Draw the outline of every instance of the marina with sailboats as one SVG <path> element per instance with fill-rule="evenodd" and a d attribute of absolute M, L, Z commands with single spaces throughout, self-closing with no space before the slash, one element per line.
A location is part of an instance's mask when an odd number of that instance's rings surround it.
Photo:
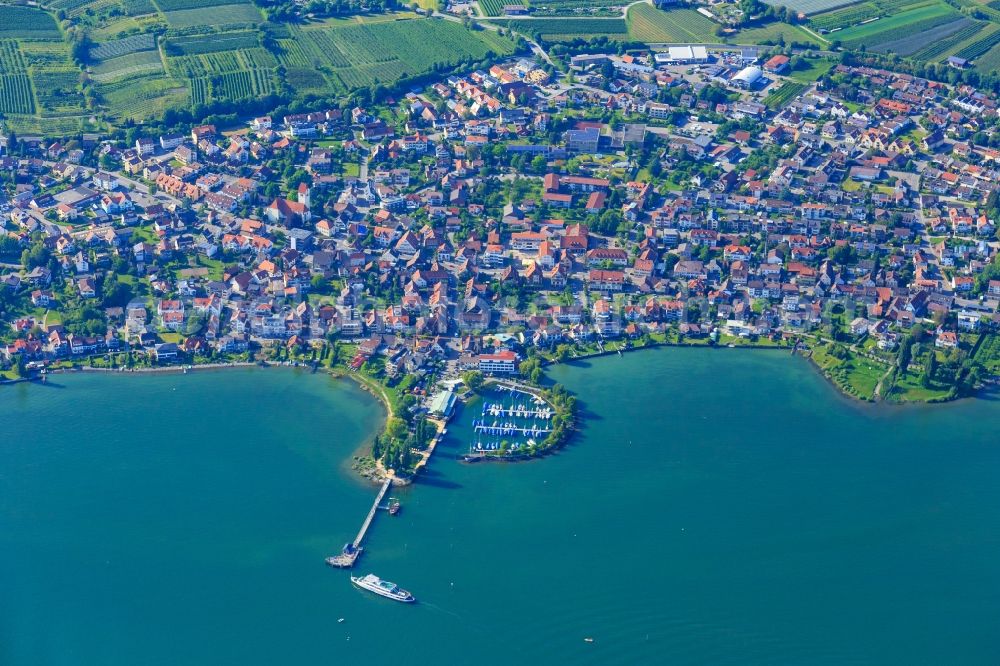
<path fill-rule="evenodd" d="M 469 444 L 469 456 L 503 456 L 529 450 L 534 451 L 553 430 L 553 421 L 556 411 L 540 394 L 512 385 L 496 384 L 491 392 L 484 394 L 480 417 L 473 419 L 474 440 Z"/>

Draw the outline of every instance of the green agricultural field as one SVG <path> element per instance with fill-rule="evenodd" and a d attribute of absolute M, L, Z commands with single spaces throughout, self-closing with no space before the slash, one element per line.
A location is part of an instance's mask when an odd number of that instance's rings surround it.
<path fill-rule="evenodd" d="M 259 47 L 229 50 L 168 58 L 170 72 L 174 79 L 191 83 L 192 103 L 199 104 L 222 101 L 234 101 L 259 98 L 276 92 L 278 85 L 276 74 L 278 61 L 271 53 Z"/>
<path fill-rule="evenodd" d="M 727 41 L 739 44 L 777 45 L 782 44 L 790 45 L 794 43 L 799 44 L 808 44 L 821 49 L 825 44 L 818 38 L 801 27 L 782 22 L 774 22 L 763 26 L 753 27 L 741 30 Z"/>
<path fill-rule="evenodd" d="M 937 3 L 939 0 L 865 0 L 837 10 L 823 12 L 809 17 L 809 23 L 816 30 L 825 32 L 839 30 L 860 24 L 864 21 L 880 17 L 886 17 L 906 10 L 910 10 Z"/>
<path fill-rule="evenodd" d="M 123 10 L 128 16 L 139 16 L 151 14 L 155 14 L 158 10 L 151 0 L 123 0 L 122 4 Z"/>
<path fill-rule="evenodd" d="M 478 4 L 482 15 L 485 16 L 502 16 L 504 6 L 510 4 L 525 4 L 519 0 L 513 0 L 509 1 L 505 0 L 479 0 Z"/>
<path fill-rule="evenodd" d="M 115 121 L 128 119 L 141 120 L 162 114 L 166 109 L 186 106 L 189 102 L 188 89 L 180 82 L 165 78 L 161 75 L 131 77 L 97 87 L 104 106 L 109 110 Z"/>
<path fill-rule="evenodd" d="M 987 372 L 993 375 L 1000 375 L 1000 337 L 996 334 L 983 334 L 983 339 L 976 352 L 974 359 L 977 363 L 980 363 Z"/>
<path fill-rule="evenodd" d="M 628 27 L 625 20 L 620 18 L 570 18 L 513 19 L 501 19 L 492 21 L 497 24 L 508 27 L 522 34 L 535 36 L 541 40 L 550 42 L 561 41 L 569 41 L 580 38 L 591 39 L 600 36 L 606 36 L 611 39 L 626 40 L 628 36 Z"/>
<path fill-rule="evenodd" d="M 455 64 L 465 59 L 479 60 L 490 54 L 503 55 L 513 53 L 513 42 L 490 31 L 483 30 L 471 32 L 459 24 L 433 19 L 415 19 L 398 21 L 360 22 L 349 20 L 331 20 L 305 27 L 289 26 L 290 38 L 279 40 L 281 63 L 311 90 L 320 88 L 315 72 L 325 79 L 332 91 L 372 86 L 376 83 L 389 84 L 401 78 L 418 74 L 441 64 Z"/>
<path fill-rule="evenodd" d="M 933 24 L 928 19 L 928 27 L 916 30 L 888 41 L 883 41 L 875 46 L 870 47 L 872 51 L 886 53 L 893 53 L 901 56 L 910 57 L 929 43 L 948 42 L 954 34 L 963 32 L 966 28 L 975 23 L 972 19 L 962 17 L 945 23 Z"/>
<path fill-rule="evenodd" d="M 28 7 L 5 5 L 0 5 L 0 38 L 33 39 L 61 39 L 61 34 L 53 16 L 42 10 Z"/>
<path fill-rule="evenodd" d="M 715 22 L 692 9 L 680 9 L 664 11 L 647 4 L 640 4 L 631 8 L 628 13 L 627 20 L 629 35 L 633 40 L 651 43 L 717 43 L 721 41 L 715 33 L 718 26 Z"/>
<path fill-rule="evenodd" d="M 0 79 L 0 114 L 17 114 L 30 115 L 35 112 L 35 105 L 34 98 L 29 77 L 25 75 L 13 75 L 1 74 Z"/>
<path fill-rule="evenodd" d="M 212 0 L 153 0 L 160 11 L 165 12 L 185 10 L 214 7 L 219 5 L 228 4 L 236 4 L 239 2 L 231 2 Z"/>
<path fill-rule="evenodd" d="M 61 41 L 31 40 L 0 40 L 0 112 L 4 112 L 6 123 L 16 130 L 37 131 L 38 127 L 51 123 L 56 126 L 78 130 L 86 110 L 80 87 L 82 73 L 70 59 L 68 45 Z"/>
<path fill-rule="evenodd" d="M 585 15 L 621 15 L 621 7 L 628 5 L 628 0 L 527 0 L 527 4 L 531 7 L 533 15 L 543 15 L 547 16 L 554 15 L 576 16 Z M 501 3 L 501 14 L 503 5 L 508 3 Z"/>
<path fill-rule="evenodd" d="M 913 59 L 931 62 L 942 59 L 953 53 L 959 45 L 969 42 L 989 24 L 979 21 L 970 21 L 966 26 L 941 39 L 934 40 L 929 43 L 925 41 L 923 46 L 917 50 L 909 54 Z"/>
<path fill-rule="evenodd" d="M 216 4 L 219 0 L 151 0 L 154 13 L 135 18 L 120 14 L 86 15 L 92 41 L 85 73 L 71 60 L 68 46 L 51 15 L 36 9 L 0 5 L 0 9 L 30 25 L 28 38 L 0 38 L 0 110 L 6 123 L 19 131 L 42 132 L 53 135 L 105 124 L 116 125 L 128 120 L 142 121 L 160 116 L 166 109 L 263 99 L 273 95 L 305 94 L 332 98 L 357 89 L 384 86 L 437 69 L 514 53 L 514 41 L 489 30 L 472 30 L 458 23 L 403 13 L 253 27 L 263 19 L 258 10 L 247 2 Z M 177 16 L 200 12 L 204 21 L 176 33 Z M 140 27 L 140 22 L 166 32 L 161 36 Z M 105 0 L 92 0 L 88 9 Z"/>
<path fill-rule="evenodd" d="M 990 31 L 985 31 L 974 41 L 964 46 L 955 53 L 956 56 L 972 61 L 975 61 L 977 65 L 981 69 L 995 64 L 990 56 L 992 52 L 1000 42 L 1000 29 L 995 28 Z"/>
<path fill-rule="evenodd" d="M 168 38 L 165 44 L 165 49 L 169 55 L 193 55 L 257 47 L 261 44 L 258 31 L 240 31 Z"/>
<path fill-rule="evenodd" d="M 91 67 L 91 72 L 94 80 L 100 82 L 106 82 L 137 75 L 164 71 L 163 64 L 158 51 L 142 51 L 105 60 Z"/>
<path fill-rule="evenodd" d="M 134 17 L 130 16 L 115 16 L 99 22 L 89 29 L 90 38 L 94 42 L 99 44 L 126 38 L 138 34 L 152 34 L 164 31 L 167 27 L 166 22 L 160 14 L 154 13 Z"/>
<path fill-rule="evenodd" d="M 817 59 L 805 60 L 806 66 L 787 73 L 787 76 L 792 79 L 804 83 L 811 83 L 816 81 L 830 70 L 834 66 L 835 62 L 831 60 Z"/>
<path fill-rule="evenodd" d="M 146 33 L 127 37 L 98 44 L 90 49 L 89 56 L 90 60 L 100 61 L 118 57 L 137 52 L 144 51 L 156 50 L 156 35 Z"/>
<path fill-rule="evenodd" d="M 767 4 L 776 6 L 787 7 L 801 14 L 811 15 L 829 11 L 837 8 L 852 4 L 854 0 L 765 0 Z"/>
<path fill-rule="evenodd" d="M 940 25 L 961 19 L 962 15 L 944 2 L 937 2 L 928 5 L 905 11 L 861 25 L 846 29 L 834 34 L 844 48 L 854 49 L 864 46 L 869 49 L 878 49 L 880 45 L 902 39 L 913 37 Z"/>
<path fill-rule="evenodd" d="M 1000 44 L 997 44 L 984 54 L 974 59 L 977 70 L 987 73 L 1000 70 Z"/>
<path fill-rule="evenodd" d="M 258 25 L 264 20 L 258 9 L 250 4 L 226 4 L 217 6 L 186 9 L 164 12 L 168 26 L 172 29 L 181 29 L 208 26 L 235 26 Z"/>
<path fill-rule="evenodd" d="M 809 87 L 810 84 L 793 81 L 787 81 L 778 88 L 769 93 L 764 100 L 764 104 L 769 108 L 774 109 L 780 109 L 786 105 L 802 92 Z"/>

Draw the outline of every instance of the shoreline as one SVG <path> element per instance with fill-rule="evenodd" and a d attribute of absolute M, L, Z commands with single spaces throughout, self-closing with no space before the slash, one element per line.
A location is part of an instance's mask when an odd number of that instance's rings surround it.
<path fill-rule="evenodd" d="M 396 475 L 394 471 L 387 470 L 380 460 L 374 459 L 371 454 L 373 442 L 369 442 L 353 452 L 352 458 L 355 462 L 352 468 L 359 476 L 375 483 L 381 483 L 387 479 L 391 478 L 394 486 L 407 486 L 413 484 L 413 477 L 404 477 Z M 386 415 L 378 434 L 384 431 L 389 419 L 394 418 L 394 411 L 390 402 L 383 389 L 376 391 L 370 383 L 353 372 L 348 372 L 326 368 L 327 375 L 337 378 L 350 378 L 363 391 L 375 398 L 384 408 Z M 370 476 L 357 467 L 357 463 L 364 460 L 372 461 L 375 473 Z M 365 455 L 359 456 L 358 453 L 363 450 Z"/>
<path fill-rule="evenodd" d="M 881 398 L 865 399 L 847 392 L 812 358 L 811 349 L 798 350 L 794 347 L 753 344 L 726 345 L 716 344 L 692 344 L 664 341 L 621 349 L 587 352 L 573 356 L 561 361 L 540 357 L 541 367 L 545 367 L 632 352 L 665 348 L 741 349 L 763 351 L 786 351 L 793 356 L 800 356 L 808 360 L 811 367 L 831 385 L 839 396 L 854 404 L 881 405 L 900 407 L 954 403 L 965 399 L 976 398 L 991 381 L 986 381 L 973 394 L 930 401 L 894 401 Z M 363 390 L 381 402 L 387 413 L 386 420 L 394 415 L 391 405 L 383 390 L 376 391 L 369 382 L 339 368 L 315 367 L 302 363 L 286 362 L 278 363 L 262 361 L 200 364 L 125 369 L 121 368 L 99 368 L 88 366 L 54 369 L 46 373 L 52 375 L 86 372 L 125 375 L 137 375 L 149 373 L 176 374 L 198 371 L 223 370 L 237 368 L 277 368 L 281 367 L 307 369 L 337 378 L 349 377 Z M 44 375 L 31 377 L 0 380 L 0 386 L 44 382 Z M 413 482 L 410 478 L 392 475 L 394 482 L 403 485 Z M 386 470 L 376 461 L 379 473 L 377 480 L 384 480 L 388 475 Z"/>

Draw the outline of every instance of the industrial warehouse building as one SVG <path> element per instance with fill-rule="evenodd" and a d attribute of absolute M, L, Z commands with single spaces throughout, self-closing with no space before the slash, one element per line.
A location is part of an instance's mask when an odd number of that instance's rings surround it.
<path fill-rule="evenodd" d="M 667 52 L 663 52 L 655 54 L 655 61 L 658 65 L 671 64 L 696 64 L 708 62 L 708 53 L 706 47 L 702 46 L 670 46 Z"/>

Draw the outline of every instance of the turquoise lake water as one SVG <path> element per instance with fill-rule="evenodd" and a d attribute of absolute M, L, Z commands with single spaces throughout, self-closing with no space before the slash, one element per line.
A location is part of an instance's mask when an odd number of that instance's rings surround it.
<path fill-rule="evenodd" d="M 393 492 L 404 502 L 399 517 L 378 516 L 357 571 L 375 573 L 406 586 L 421 602 L 411 608 L 352 589 L 346 574 L 321 562 L 355 534 L 376 489 L 351 475 L 349 457 L 375 433 L 384 415 L 379 405 L 349 382 L 285 370 L 240 370 L 165 376 L 60 375 L 49 385 L 3 387 L 0 397 L 0 664 L 222 664 L 435 662 L 449 664 L 565 663 L 996 664 L 1000 659 L 996 620 L 1000 615 L 1000 403 L 992 396 L 948 405 L 906 408 L 862 405 L 844 400 L 802 360 L 780 353 L 666 348 L 551 369 L 550 375 L 580 395 L 584 430 L 558 455 L 522 464 L 461 464 L 454 457 L 467 451 L 475 405 L 458 417 L 419 484 Z"/>

